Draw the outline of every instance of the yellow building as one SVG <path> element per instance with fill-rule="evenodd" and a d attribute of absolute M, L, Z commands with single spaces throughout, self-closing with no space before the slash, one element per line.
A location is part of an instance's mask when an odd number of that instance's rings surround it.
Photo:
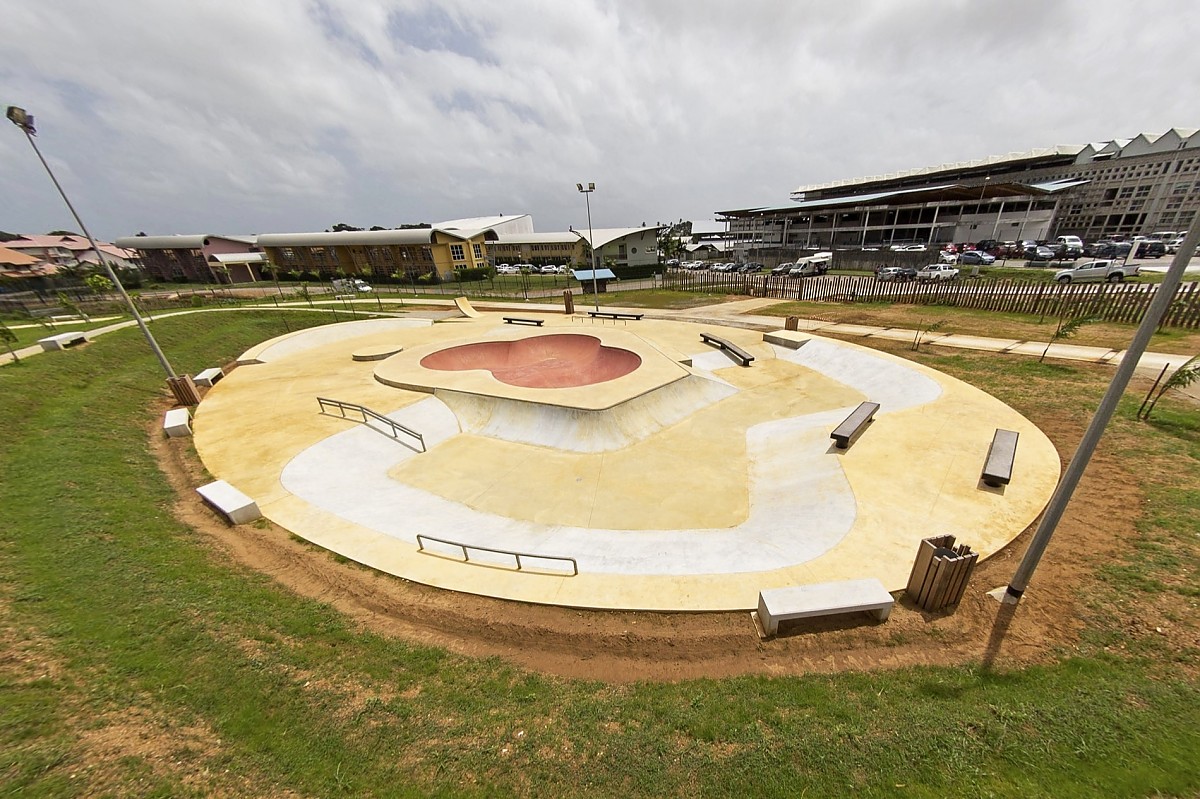
<path fill-rule="evenodd" d="M 441 280 L 451 277 L 456 270 L 487 267 L 486 242 L 495 241 L 498 235 L 491 229 L 478 230 L 446 229 L 434 227 L 390 230 L 352 231 L 258 235 L 257 244 L 267 255 L 272 268 L 282 275 L 297 272 L 329 278 L 340 274 L 384 278 L 398 276 L 410 281 L 435 271 Z"/>

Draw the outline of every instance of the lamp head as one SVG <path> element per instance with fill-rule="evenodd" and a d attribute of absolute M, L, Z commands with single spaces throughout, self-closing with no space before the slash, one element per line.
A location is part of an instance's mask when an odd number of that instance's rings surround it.
<path fill-rule="evenodd" d="M 30 115 L 22 108 L 10 105 L 7 109 L 7 118 L 27 133 L 32 135 L 37 133 L 34 126 L 34 117 Z"/>
<path fill-rule="evenodd" d="M 583 192 L 584 190 L 582 183 L 577 183 L 577 189 L 579 192 Z"/>

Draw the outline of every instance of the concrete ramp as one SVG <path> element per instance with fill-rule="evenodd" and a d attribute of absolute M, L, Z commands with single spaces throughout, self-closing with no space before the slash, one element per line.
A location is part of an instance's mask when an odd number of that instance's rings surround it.
<path fill-rule="evenodd" d="M 457 308 L 464 316 L 472 318 L 479 318 L 483 315 L 474 308 L 466 297 L 457 297 L 453 300 Z"/>
<path fill-rule="evenodd" d="M 435 390 L 435 395 L 453 411 L 464 432 L 505 440 L 585 453 L 612 451 L 628 446 L 686 418 L 699 410 L 737 392 L 728 384 L 696 375 L 689 376 L 606 409 L 591 410 L 441 389 Z"/>

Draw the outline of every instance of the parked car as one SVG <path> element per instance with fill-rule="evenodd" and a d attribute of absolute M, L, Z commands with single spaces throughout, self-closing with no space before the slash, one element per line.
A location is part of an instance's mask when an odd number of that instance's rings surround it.
<path fill-rule="evenodd" d="M 1025 257 L 1030 261 L 1053 261 L 1057 256 L 1056 250 L 1044 245 L 1038 245 L 1030 249 L 1026 249 Z"/>
<path fill-rule="evenodd" d="M 1179 237 L 1172 240 L 1167 243 L 1167 254 L 1176 254 L 1183 242 L 1183 237 Z"/>
<path fill-rule="evenodd" d="M 961 270 L 946 264 L 932 264 L 923 268 L 917 272 L 916 279 L 924 281 L 948 281 L 957 279 Z"/>
<path fill-rule="evenodd" d="M 959 256 L 954 250 L 943 250 L 939 255 L 939 263 L 954 265 L 959 262 Z"/>
<path fill-rule="evenodd" d="M 1143 240 L 1138 243 L 1136 251 L 1133 257 L 1138 258 L 1157 258 L 1165 255 L 1167 250 L 1164 242 L 1156 240 Z"/>
<path fill-rule="evenodd" d="M 916 270 L 910 267 L 894 266 L 886 266 L 879 269 L 876 273 L 876 280 L 882 282 L 903 282 L 914 279 L 916 274 Z"/>
<path fill-rule="evenodd" d="M 785 262 L 780 264 L 771 270 L 771 275 L 787 275 L 794 266 L 794 262 Z"/>
<path fill-rule="evenodd" d="M 893 248 L 894 251 L 913 252 L 923 252 L 927 251 L 926 245 L 920 244 L 912 244 Z"/>
<path fill-rule="evenodd" d="M 963 252 L 958 258 L 959 263 L 966 265 L 990 265 L 995 263 L 996 257 L 986 252 L 977 250 Z"/>
<path fill-rule="evenodd" d="M 373 291 L 373 287 L 366 283 L 364 280 L 356 278 L 332 279 L 331 284 L 335 291 L 341 294 L 364 293 L 368 293 Z"/>
<path fill-rule="evenodd" d="M 497 274 L 519 274 L 520 270 L 517 265 L 504 263 L 496 265 L 496 270 Z"/>
<path fill-rule="evenodd" d="M 1119 282 L 1129 277 L 1137 277 L 1140 272 L 1136 264 L 1126 264 L 1112 260 L 1096 260 L 1086 262 L 1069 269 L 1060 271 L 1055 274 L 1055 280 L 1060 283 L 1085 282 Z"/>

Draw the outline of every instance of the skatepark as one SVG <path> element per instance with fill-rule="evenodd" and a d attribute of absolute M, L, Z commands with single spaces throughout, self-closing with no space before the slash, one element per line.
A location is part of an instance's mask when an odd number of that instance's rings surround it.
<path fill-rule="evenodd" d="M 656 319 L 619 324 L 549 313 L 536 326 L 505 323 L 502 314 L 476 312 L 445 321 L 411 318 L 363 320 L 297 332 L 257 345 L 207 395 L 195 415 L 195 445 L 208 471 L 254 498 L 266 517 L 312 543 L 389 574 L 447 589 L 521 601 L 589 608 L 704 611 L 752 608 L 760 589 L 872 577 L 893 591 L 903 589 L 919 540 L 930 535 L 954 534 L 986 557 L 1020 534 L 1042 509 L 1059 475 L 1058 455 L 1042 431 L 998 400 L 954 378 L 883 353 L 798 331 L 763 332 Z M 1020 433 L 1012 483 L 995 489 L 981 482 L 980 470 L 996 427 Z M 829 432 L 859 403 L 867 399 L 882 406 L 867 430 L 848 450 L 835 447 Z M 755 358 L 745 367 L 702 342 L 700 334 L 716 330 Z M 391 421 L 386 425 L 329 412 L 317 397 L 368 409 Z"/>

